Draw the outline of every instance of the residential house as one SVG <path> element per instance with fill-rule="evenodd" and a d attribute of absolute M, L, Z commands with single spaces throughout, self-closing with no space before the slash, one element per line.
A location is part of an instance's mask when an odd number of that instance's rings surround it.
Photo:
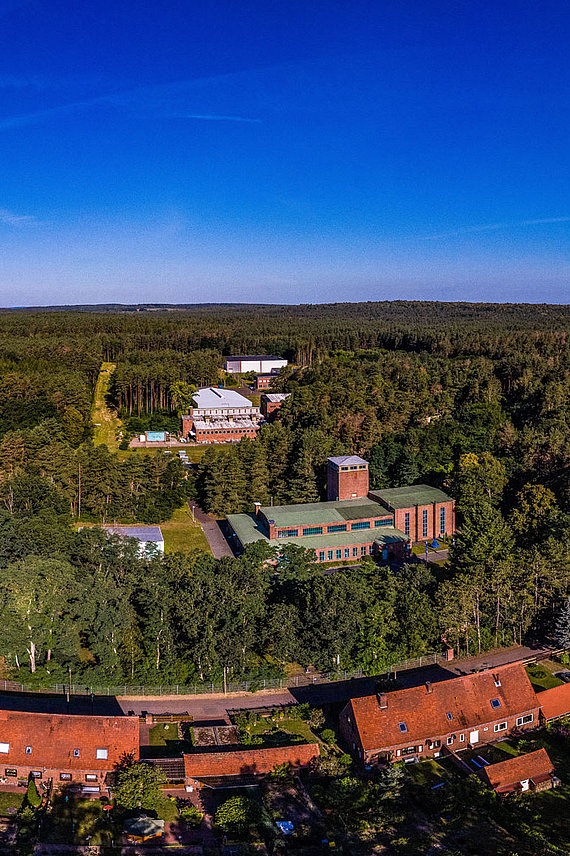
<path fill-rule="evenodd" d="M 55 786 L 68 785 L 87 795 L 108 793 L 108 776 L 125 755 L 139 759 L 139 726 L 137 718 L 118 716 L 97 716 L 39 713 L 0 710 L 0 776 L 8 783 L 31 778 L 45 781 L 52 779 Z"/>
<path fill-rule="evenodd" d="M 354 699 L 345 706 L 340 715 L 340 729 L 345 741 L 357 759 L 368 765 L 378 761 L 419 760 L 425 757 L 439 757 L 443 751 L 451 752 L 492 742 L 516 731 L 524 731 L 538 726 L 540 704 L 522 664 L 515 664 L 434 683 Z"/>

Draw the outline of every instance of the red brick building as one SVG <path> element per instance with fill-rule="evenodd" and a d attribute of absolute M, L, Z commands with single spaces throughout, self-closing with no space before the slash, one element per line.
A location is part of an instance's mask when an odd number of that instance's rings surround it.
<path fill-rule="evenodd" d="M 259 408 L 253 405 L 249 399 L 234 390 L 211 387 L 198 390 L 193 397 L 195 402 L 189 413 L 182 416 L 182 436 L 198 443 L 214 444 L 219 443 L 237 442 L 244 437 L 254 438 L 258 432 L 261 416 Z"/>
<path fill-rule="evenodd" d="M 255 776 L 263 775 L 273 771 L 276 766 L 287 763 L 296 768 L 308 766 L 320 754 L 318 743 L 260 749 L 241 749 L 233 751 L 184 754 L 184 766 L 186 785 L 198 788 L 205 780 L 232 777 Z"/>
<path fill-rule="evenodd" d="M 82 794 L 108 793 L 107 776 L 126 753 L 139 759 L 139 726 L 137 718 L 114 716 L 99 716 L 35 713 L 0 710 L 0 775 L 14 784 L 31 776 L 38 780 L 53 780 L 54 785 L 76 785 Z"/>
<path fill-rule="evenodd" d="M 281 407 L 284 401 L 290 397 L 290 393 L 270 393 L 261 395 L 261 412 L 265 419 L 266 419 Z"/>
<path fill-rule="evenodd" d="M 389 490 L 370 491 L 368 462 L 357 455 L 328 458 L 327 475 L 327 502 L 258 507 L 255 514 L 233 514 L 228 516 L 228 521 L 239 544 L 244 548 L 255 541 L 264 540 L 277 547 L 285 541 L 314 551 L 316 562 L 354 560 L 369 555 L 376 555 L 384 561 L 403 560 L 409 555 L 411 543 L 443 535 L 452 535 L 455 531 L 455 501 L 438 489 L 425 485 L 417 485 Z"/>
<path fill-rule="evenodd" d="M 564 716 L 570 715 L 570 684 L 566 683 L 536 694 L 541 708 L 541 717 L 545 723 Z"/>
<path fill-rule="evenodd" d="M 528 791 L 540 791 L 552 788 L 557 781 L 554 772 L 554 766 L 545 749 L 541 749 L 505 760 L 485 767 L 481 772 L 481 778 L 499 794 L 518 793 Z"/>
<path fill-rule="evenodd" d="M 539 724 L 539 702 L 524 668 L 520 663 L 474 674 L 456 677 L 441 682 L 354 699 L 345 706 L 340 715 L 340 730 L 349 748 L 361 763 L 370 764 L 380 761 L 419 760 L 425 757 L 438 757 L 444 751 L 452 752 L 498 740 L 512 732 L 536 728 Z"/>
<path fill-rule="evenodd" d="M 328 458 L 327 475 L 327 500 L 332 501 L 340 501 L 360 497 L 367 497 L 369 492 L 369 475 L 368 462 L 354 454 L 350 456 L 334 457 Z"/>

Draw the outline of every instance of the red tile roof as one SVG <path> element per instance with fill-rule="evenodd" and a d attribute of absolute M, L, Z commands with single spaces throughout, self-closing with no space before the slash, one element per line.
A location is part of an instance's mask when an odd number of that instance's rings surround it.
<path fill-rule="evenodd" d="M 217 777 L 224 776 L 261 774 L 271 772 L 277 765 L 288 763 L 295 767 L 308 765 L 312 759 L 319 756 L 319 747 L 317 743 L 261 749 L 232 751 L 227 752 L 184 754 L 185 776 L 191 778 Z"/>
<path fill-rule="evenodd" d="M 0 766 L 23 766 L 53 769 L 76 770 L 111 771 L 125 752 L 134 753 L 135 758 L 139 758 L 139 727 L 137 718 L 113 716 L 57 715 L 0 710 L 0 750 L 5 749 L 8 743 L 8 751 L 0 751 Z M 96 749 L 107 749 L 107 759 L 96 759 Z M 32 747 L 28 755 L 25 747 Z M 73 750 L 80 750 L 76 758 Z"/>
<path fill-rule="evenodd" d="M 561 685 L 541 692 L 537 694 L 538 703 L 541 707 L 543 716 L 547 721 L 553 719 L 570 714 L 570 683 L 566 683 Z"/>
<path fill-rule="evenodd" d="M 544 748 L 485 767 L 482 774 L 497 792 L 505 792 L 514 790 L 522 781 L 530 779 L 544 780 L 553 772 L 554 767 L 545 749 Z"/>
<path fill-rule="evenodd" d="M 377 695 L 354 699 L 350 704 L 364 751 L 370 751 L 404 745 L 473 728 L 527 712 L 538 710 L 539 704 L 523 665 L 515 664 L 431 684 L 429 692 L 425 684 L 413 688 L 393 691 L 386 694 L 386 707 L 381 709 Z M 491 699 L 499 699 L 500 707 L 491 707 Z M 500 680 L 500 686 L 495 686 L 495 677 Z M 405 730 L 400 729 L 400 722 L 405 726 Z"/>

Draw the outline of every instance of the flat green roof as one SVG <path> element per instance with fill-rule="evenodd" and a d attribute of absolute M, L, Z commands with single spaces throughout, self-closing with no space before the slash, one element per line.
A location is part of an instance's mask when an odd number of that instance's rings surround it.
<path fill-rule="evenodd" d="M 261 511 L 268 520 L 273 520 L 278 528 L 293 528 L 301 526 L 320 525 L 342 523 L 348 520 L 356 520 L 387 516 L 388 512 L 376 501 L 363 497 L 348 500 L 261 507 Z"/>
<path fill-rule="evenodd" d="M 371 491 L 371 495 L 378 498 L 379 501 L 394 509 L 398 509 L 420 505 L 427 505 L 436 502 L 449 502 L 453 499 L 440 490 L 431 486 L 423 484 L 408 486 L 397 488 Z"/>
<path fill-rule="evenodd" d="M 281 546 L 292 543 L 305 548 L 315 550 L 364 544 L 377 541 L 380 545 L 410 540 L 402 531 L 392 527 L 381 527 L 314 536 L 269 539 L 260 526 L 255 514 L 231 514 L 226 518 L 243 546 L 262 540 L 272 546 Z"/>

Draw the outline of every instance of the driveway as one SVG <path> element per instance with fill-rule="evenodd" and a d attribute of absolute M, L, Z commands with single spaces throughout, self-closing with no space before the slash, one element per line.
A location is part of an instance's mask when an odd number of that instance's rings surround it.
<path fill-rule="evenodd" d="M 206 513 L 194 502 L 189 502 L 188 505 L 193 511 L 195 519 L 200 525 L 203 531 L 214 556 L 217 559 L 224 557 L 232 557 L 233 553 L 220 528 L 218 521 L 213 517 Z"/>

